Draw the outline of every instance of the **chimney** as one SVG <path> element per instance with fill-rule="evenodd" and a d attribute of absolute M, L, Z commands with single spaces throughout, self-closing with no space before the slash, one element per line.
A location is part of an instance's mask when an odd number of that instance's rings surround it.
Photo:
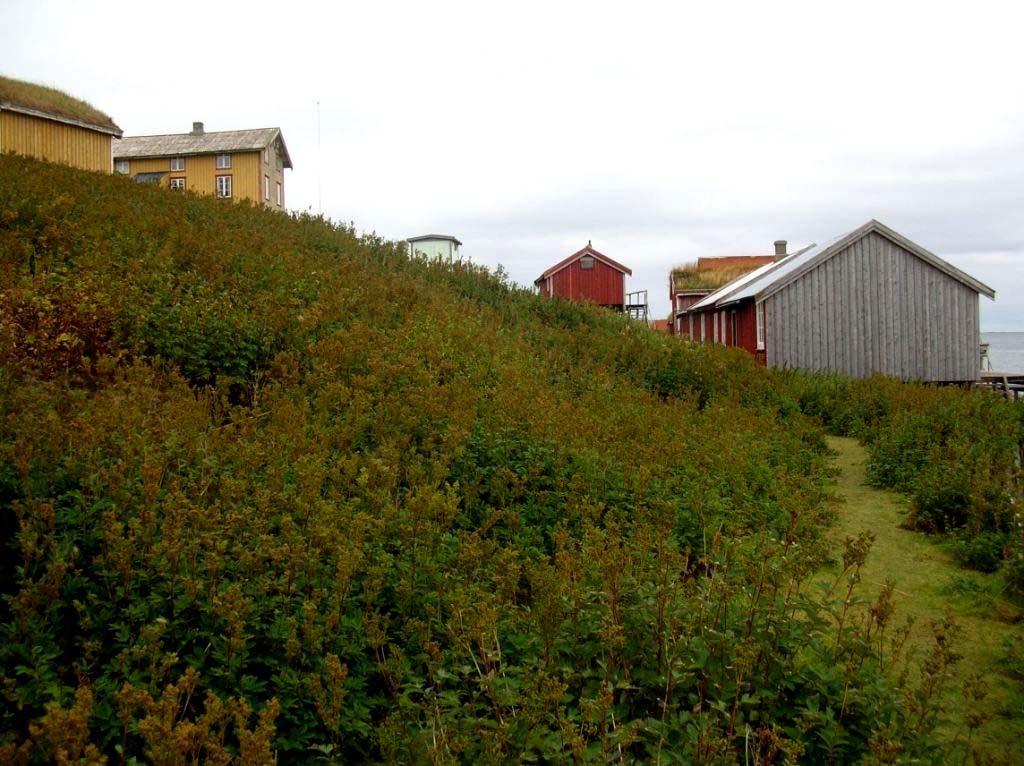
<path fill-rule="evenodd" d="M 787 256 L 787 240 L 777 240 L 774 242 L 775 252 L 774 260 L 777 262 L 781 260 Z"/>
<path fill-rule="evenodd" d="M 193 135 L 204 135 L 204 126 L 203 122 L 193 122 L 193 125 L 191 133 Z"/>

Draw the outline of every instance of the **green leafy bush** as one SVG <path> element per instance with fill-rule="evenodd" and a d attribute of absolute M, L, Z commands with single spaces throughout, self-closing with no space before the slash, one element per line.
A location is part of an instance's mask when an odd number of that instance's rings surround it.
<path fill-rule="evenodd" d="M 992 532 L 984 532 L 964 539 L 959 539 L 954 542 L 954 552 L 958 560 L 967 568 L 990 573 L 998 570 L 1003 559 L 1003 555 L 1007 542 L 1006 534 Z"/>

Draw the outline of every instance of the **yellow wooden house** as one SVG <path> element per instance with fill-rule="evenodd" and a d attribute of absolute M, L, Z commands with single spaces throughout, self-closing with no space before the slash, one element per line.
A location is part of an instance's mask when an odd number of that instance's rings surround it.
<path fill-rule="evenodd" d="M 285 207 L 284 170 L 293 166 L 280 129 L 275 127 L 258 129 L 206 132 L 202 122 L 195 122 L 190 133 L 124 137 L 114 150 L 114 172 L 127 175 L 140 182 L 156 183 L 177 190 L 188 190 L 237 200 L 247 199 L 280 211 Z"/>
<path fill-rule="evenodd" d="M 88 104 L 54 88 L 0 76 L 0 152 L 12 152 L 52 162 L 104 173 L 111 173 L 112 139 L 121 137 L 122 131 L 109 116 Z"/>

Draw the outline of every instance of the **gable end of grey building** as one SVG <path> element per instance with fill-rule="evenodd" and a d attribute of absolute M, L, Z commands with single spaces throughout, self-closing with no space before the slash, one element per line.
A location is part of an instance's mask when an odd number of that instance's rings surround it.
<path fill-rule="evenodd" d="M 768 365 L 815 370 L 838 371 L 858 378 L 880 373 L 908 380 L 952 382 L 976 380 L 979 376 L 979 290 L 958 277 L 959 272 L 925 251 L 923 255 L 943 265 L 942 269 L 901 243 L 902 236 L 888 237 L 880 224 L 868 230 L 787 283 L 763 296 L 767 358 Z"/>

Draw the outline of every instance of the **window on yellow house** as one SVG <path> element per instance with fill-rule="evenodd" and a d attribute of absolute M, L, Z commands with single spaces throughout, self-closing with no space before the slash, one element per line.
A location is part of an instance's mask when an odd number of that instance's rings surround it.
<path fill-rule="evenodd" d="M 229 175 L 218 175 L 216 178 L 216 197 L 229 198 L 232 196 L 232 177 Z"/>

